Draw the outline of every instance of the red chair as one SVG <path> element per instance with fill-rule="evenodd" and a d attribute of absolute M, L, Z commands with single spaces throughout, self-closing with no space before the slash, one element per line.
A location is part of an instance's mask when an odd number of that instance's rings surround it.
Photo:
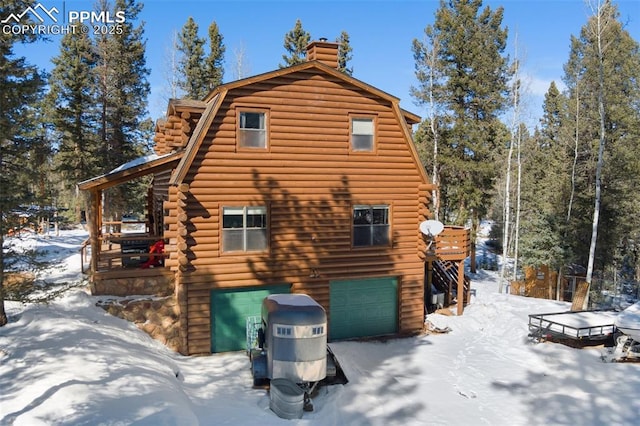
<path fill-rule="evenodd" d="M 146 262 L 141 265 L 141 268 L 146 269 L 151 267 L 160 266 L 164 266 L 164 256 L 162 255 L 164 252 L 164 240 L 159 240 L 150 247 L 150 254 L 149 258 Z"/>

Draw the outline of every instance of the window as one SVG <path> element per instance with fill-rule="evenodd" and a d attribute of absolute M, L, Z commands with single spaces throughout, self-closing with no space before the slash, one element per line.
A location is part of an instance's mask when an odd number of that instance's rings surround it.
<path fill-rule="evenodd" d="M 266 149 L 267 145 L 266 136 L 266 112 L 250 111 L 240 111 L 238 119 L 238 143 L 241 148 L 261 148 Z"/>
<path fill-rule="evenodd" d="M 374 152 L 374 122 L 373 118 L 353 117 L 351 120 L 351 150 L 359 152 Z"/>
<path fill-rule="evenodd" d="M 289 337 L 292 335 L 293 327 L 291 326 L 276 326 L 276 331 L 275 335 L 279 337 Z"/>
<path fill-rule="evenodd" d="M 267 249 L 267 211 L 266 207 L 223 207 L 223 233 L 222 237 L 223 251 L 258 251 Z"/>
<path fill-rule="evenodd" d="M 318 338 L 326 335 L 325 324 L 307 325 L 283 325 L 274 323 L 272 327 L 273 336 L 281 338 L 303 339 Z"/>
<path fill-rule="evenodd" d="M 390 241 L 389 234 L 390 230 L 389 225 L 389 206 L 380 205 L 368 206 L 359 205 L 354 207 L 353 214 L 353 246 L 367 246 L 388 245 Z"/>

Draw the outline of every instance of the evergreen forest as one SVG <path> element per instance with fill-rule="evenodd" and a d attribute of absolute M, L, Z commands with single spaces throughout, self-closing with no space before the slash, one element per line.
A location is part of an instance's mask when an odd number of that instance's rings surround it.
<path fill-rule="evenodd" d="M 430 112 L 415 129 L 414 140 L 426 170 L 437 187 L 431 199 L 434 218 L 448 224 L 469 226 L 476 237 L 483 220 L 494 222 L 491 238 L 497 252 L 516 260 L 502 275 L 510 280 L 520 276 L 522 267 L 546 265 L 554 269 L 570 268 L 582 270 L 589 281 L 640 282 L 640 46 L 625 29 L 614 0 L 595 3 L 579 34 L 572 35 L 561 88 L 554 82 L 547 88 L 541 121 L 533 128 L 525 126 L 521 113 L 523 90 L 518 52 L 506 51 L 510 33 L 502 22 L 504 9 L 484 6 L 481 0 L 443 0 L 422 34 L 416 34 L 412 46 L 397 46 L 412 51 L 415 63 L 412 97 Z M 150 70 L 146 62 L 144 22 L 138 18 L 144 5 L 138 0 L 98 0 L 96 10 L 124 11 L 127 17 L 118 33 L 93 35 L 78 30 L 58 38 L 50 72 L 43 72 L 15 53 L 16 45 L 38 42 L 43 36 L 0 33 L 0 244 L 11 231 L 29 223 L 38 228 L 43 222 L 78 223 L 86 219 L 88 199 L 76 190 L 76 183 L 108 172 L 125 163 L 152 152 L 154 120 L 148 113 Z M 225 49 L 223 33 L 215 21 L 207 22 L 207 37 L 200 37 L 197 20 L 190 17 L 175 38 L 171 97 L 201 99 L 224 81 Z M 144 212 L 147 180 L 142 179 L 106 190 L 103 217 L 115 219 Z M 304 61 L 304 48 L 312 38 L 299 21 L 284 37 L 281 68 Z M 340 44 L 340 70 L 358 79 L 357 71 L 348 65 L 353 53 L 345 30 L 334 40 Z M 12 0 L 0 4 L 0 17 L 25 10 L 32 1 Z M 1 254 L 2 271 L 10 267 Z"/>

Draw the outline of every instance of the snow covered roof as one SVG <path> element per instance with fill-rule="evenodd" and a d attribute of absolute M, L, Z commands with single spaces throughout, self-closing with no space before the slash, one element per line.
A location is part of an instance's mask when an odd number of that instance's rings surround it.
<path fill-rule="evenodd" d="M 137 166 L 146 164 L 159 158 L 163 157 L 156 154 L 152 154 L 143 156 L 130 161 L 119 166 L 110 171 L 109 174 L 117 173 L 118 172 L 132 168 Z M 164 155 L 170 155 L 169 153 Z"/>
<path fill-rule="evenodd" d="M 162 155 L 152 154 L 137 158 L 119 166 L 107 173 L 78 183 L 78 187 L 82 190 L 99 189 L 104 189 L 143 176 L 172 168 L 183 156 L 184 150 Z"/>

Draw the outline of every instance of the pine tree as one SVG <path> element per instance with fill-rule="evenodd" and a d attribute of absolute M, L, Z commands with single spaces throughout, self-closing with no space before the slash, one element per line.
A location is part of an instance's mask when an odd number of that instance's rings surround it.
<path fill-rule="evenodd" d="M 437 92 L 444 87 L 444 74 L 445 64 L 439 59 L 441 46 L 439 37 L 435 32 L 433 26 L 427 26 L 424 31 L 425 35 L 423 41 L 414 38 L 412 47 L 415 63 L 415 74 L 420 84 L 416 87 L 411 86 L 411 94 L 419 104 L 426 106 L 429 114 L 422 123 L 415 139 L 419 147 L 424 147 L 420 150 L 422 162 L 432 171 L 431 180 L 435 187 L 432 191 L 432 209 L 435 221 L 440 219 L 440 180 L 439 143 L 441 130 L 448 118 L 443 111 L 445 107 L 444 98 Z"/>
<path fill-rule="evenodd" d="M 104 173 L 143 154 L 146 147 L 147 133 L 145 119 L 149 89 L 147 78 L 149 71 L 146 66 L 144 32 L 143 25 L 133 26 L 143 6 L 134 0 L 116 0 L 113 11 L 123 11 L 127 19 L 121 26 L 120 34 L 101 35 L 97 41 L 99 86 L 98 90 L 99 120 L 101 151 L 100 158 Z M 146 193 L 139 182 L 130 182 L 105 191 L 105 217 L 115 219 L 131 210 L 140 211 L 144 209 Z"/>
<path fill-rule="evenodd" d="M 209 37 L 210 53 L 206 60 L 205 67 L 207 83 L 207 94 L 216 87 L 222 84 L 224 75 L 224 56 L 226 48 L 223 42 L 223 37 L 219 30 L 217 23 L 214 20 L 209 27 Z"/>
<path fill-rule="evenodd" d="M 527 139 L 523 146 L 523 162 L 522 205 L 520 241 L 522 264 L 533 266 L 548 265 L 553 268 L 558 268 L 565 263 L 565 246 L 563 232 L 565 227 L 564 214 L 565 201 L 570 193 L 569 177 L 570 173 L 570 162 L 567 156 L 570 139 L 562 134 L 567 118 L 566 98 L 559 92 L 556 84 L 552 82 L 545 96 L 543 107 L 543 115 L 540 121 L 540 127 L 532 138 Z"/>
<path fill-rule="evenodd" d="M 44 79 L 37 68 L 27 63 L 25 57 L 16 57 L 13 51 L 14 44 L 32 42 L 36 40 L 35 36 L 0 33 L 0 112 L 0 171 L 0 243 L 0 283 L 0 326 L 6 325 L 8 319 L 4 308 L 5 292 L 5 276 L 7 256 L 9 253 L 5 251 L 4 238 L 8 231 L 19 224 L 13 220 L 18 218 L 15 213 L 19 206 L 32 201 L 31 188 L 17 184 L 28 172 L 23 165 L 27 163 L 30 153 L 37 148 L 37 141 L 30 137 L 34 132 L 33 107 L 41 95 Z M 7 16 L 12 13 L 20 13 L 30 2 L 19 1 L 5 2 L 0 6 L 0 16 Z"/>
<path fill-rule="evenodd" d="M 640 90 L 637 84 L 637 77 L 640 73 L 640 47 L 622 27 L 617 8 L 607 0 L 582 28 L 579 37 L 572 37 L 570 56 L 565 68 L 565 82 L 570 99 L 569 105 L 573 128 L 578 144 L 575 182 L 576 194 L 573 211 L 566 238 L 571 244 L 572 261 L 586 266 L 593 256 L 593 270 L 603 271 L 630 256 L 635 248 L 629 242 L 630 237 L 639 233 L 637 186 L 640 182 L 637 159 L 640 155 L 637 143 L 640 125 L 640 112 L 637 107 L 640 100 Z M 593 245 L 594 228 L 597 233 L 596 250 L 591 254 L 585 249 Z M 598 233 L 596 228 L 607 229 Z M 600 196 L 596 193 L 600 183 Z M 593 217 L 597 210 L 598 218 Z"/>
<path fill-rule="evenodd" d="M 44 112 L 46 108 L 41 96 L 39 98 L 33 106 L 26 111 L 26 119 L 30 121 L 30 126 L 25 129 L 25 135 L 31 142 L 31 146 L 21 166 L 24 170 L 18 176 L 18 180 L 14 182 L 12 186 L 18 186 L 27 189 L 31 203 L 30 209 L 32 214 L 30 218 L 33 224 L 38 226 L 41 231 L 48 231 L 49 222 L 52 217 L 51 210 L 58 196 L 58 190 L 52 179 L 53 169 L 52 161 L 53 153 L 53 142 L 49 131 Z M 41 227 L 46 223 L 47 227 Z"/>
<path fill-rule="evenodd" d="M 353 50 L 350 44 L 350 40 L 349 35 L 346 31 L 342 31 L 340 35 L 335 41 L 339 44 L 338 51 L 338 70 L 348 75 L 353 75 L 353 67 L 348 67 L 349 61 L 353 58 L 351 53 Z"/>
<path fill-rule="evenodd" d="M 205 98 L 211 90 L 223 83 L 224 73 L 224 56 L 226 48 L 223 42 L 223 37 L 216 22 L 212 22 L 208 28 L 209 44 L 210 50 L 209 55 L 205 57 L 204 48 L 207 39 L 198 37 L 199 27 L 192 17 L 189 17 L 178 37 L 177 50 L 180 56 L 178 68 L 180 87 L 185 93 L 186 97 L 199 100 Z"/>
<path fill-rule="evenodd" d="M 47 96 L 48 114 L 59 142 L 56 158 L 56 170 L 60 175 L 67 195 L 73 202 L 76 222 L 81 220 L 81 209 L 88 210 L 85 197 L 80 199 L 76 197 L 75 185 L 79 182 L 99 174 L 100 170 L 98 151 L 98 141 L 94 130 L 97 126 L 97 116 L 95 108 L 96 92 L 96 81 L 95 70 L 97 59 L 89 36 L 78 29 L 64 36 L 61 41 L 60 54 L 52 60 L 54 67 L 49 80 L 50 91 Z"/>
<path fill-rule="evenodd" d="M 444 78 L 433 86 L 436 103 L 449 112 L 441 130 L 440 157 L 442 162 L 441 185 L 441 203 L 444 220 L 463 225 L 467 220 L 472 219 L 472 233 L 474 238 L 481 217 L 485 217 L 491 204 L 495 179 L 499 169 L 496 164 L 509 136 L 499 117 L 506 107 L 508 90 L 507 82 L 510 77 L 508 61 L 502 54 L 506 46 L 507 31 L 501 28 L 503 9 L 499 7 L 494 13 L 488 7 L 481 11 L 482 0 L 452 0 L 442 4 L 436 13 L 433 34 L 441 42 L 437 62 Z"/>
<path fill-rule="evenodd" d="M 199 100 L 205 97 L 209 91 L 206 81 L 206 70 L 204 66 L 204 51 L 205 39 L 199 37 L 198 34 L 199 27 L 193 18 L 189 17 L 178 37 L 178 49 L 181 55 L 179 66 L 179 72 L 182 77 L 180 87 L 188 98 Z"/>
<path fill-rule="evenodd" d="M 280 69 L 302 63 L 306 60 L 306 50 L 311 38 L 310 34 L 304 30 L 300 19 L 297 19 L 294 27 L 292 30 L 285 34 L 284 43 L 284 48 L 288 54 L 282 55 L 284 63 L 279 65 Z"/>

